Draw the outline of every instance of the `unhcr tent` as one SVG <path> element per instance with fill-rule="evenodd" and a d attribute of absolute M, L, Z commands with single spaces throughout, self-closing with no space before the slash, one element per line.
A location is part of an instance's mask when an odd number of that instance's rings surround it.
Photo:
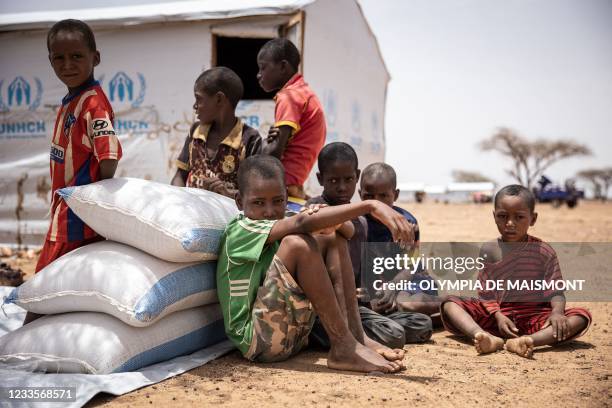
<path fill-rule="evenodd" d="M 102 60 L 95 73 L 115 109 L 115 125 L 124 149 L 124 156 L 119 165 L 116 175 L 169 182 L 175 171 L 174 163 L 193 120 L 193 82 L 202 70 L 223 64 L 237 71 L 245 85 L 245 96 L 238 109 L 239 116 L 265 136 L 273 121 L 274 101 L 257 84 L 256 52 L 269 39 L 285 35 L 301 49 L 303 60 L 300 68 L 324 106 L 328 129 L 327 142 L 344 141 L 356 148 L 362 167 L 370 162 L 383 160 L 385 147 L 383 132 L 386 90 L 389 77 L 374 37 L 357 2 L 353 0 L 210 0 L 165 3 L 142 0 L 114 1 L 114 7 L 103 6 L 101 0 L 84 3 L 76 0 L 45 2 L 36 0 L 28 2 L 5 2 L 0 8 L 0 157 L 0 243 L 41 244 L 48 225 L 47 215 L 50 199 L 49 156 L 50 138 L 57 108 L 67 89 L 54 75 L 47 58 L 46 33 L 54 22 L 67 18 L 82 19 L 93 27 Z M 313 175 L 305 187 L 313 194 L 319 190 Z"/>

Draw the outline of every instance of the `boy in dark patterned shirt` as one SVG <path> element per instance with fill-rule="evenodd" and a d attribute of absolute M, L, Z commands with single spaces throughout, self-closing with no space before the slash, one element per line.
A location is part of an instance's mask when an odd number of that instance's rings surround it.
<path fill-rule="evenodd" d="M 240 162 L 247 157 L 257 154 L 261 151 L 261 140 L 258 131 L 248 126 L 235 116 L 235 109 L 243 93 L 243 84 L 239 77 L 227 67 L 216 67 L 203 72 L 197 79 L 194 86 L 195 102 L 194 106 L 198 120 L 191 128 L 181 152 L 176 162 L 177 171 L 172 181 L 172 185 L 201 188 L 233 198 L 237 190 L 237 174 Z"/>

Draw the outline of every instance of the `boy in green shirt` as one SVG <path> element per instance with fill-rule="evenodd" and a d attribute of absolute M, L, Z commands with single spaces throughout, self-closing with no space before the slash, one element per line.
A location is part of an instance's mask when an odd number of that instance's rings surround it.
<path fill-rule="evenodd" d="M 300 351 L 306 344 L 316 311 L 329 337 L 331 345 L 327 363 L 328 367 L 341 370 L 392 373 L 402 369 L 403 350 L 392 350 L 364 336 L 357 305 L 355 286 L 347 242 L 354 231 L 350 220 L 361 215 L 370 214 L 388 226 L 397 242 L 408 244 L 414 241 L 414 232 L 411 225 L 400 215 L 382 203 L 372 200 L 332 207 L 313 206 L 309 210 L 288 218 L 284 218 L 287 197 L 282 163 L 276 157 L 259 155 L 247 158 L 239 167 L 236 203 L 243 212 L 228 224 L 222 239 L 217 269 L 217 290 L 223 313 L 226 334 L 248 360 L 264 362 L 285 360 Z"/>

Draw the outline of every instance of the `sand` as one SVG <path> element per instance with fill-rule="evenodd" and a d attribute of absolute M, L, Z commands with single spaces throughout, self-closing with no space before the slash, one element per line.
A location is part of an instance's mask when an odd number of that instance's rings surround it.
<path fill-rule="evenodd" d="M 273 364 L 256 364 L 247 362 L 235 352 L 206 365 L 160 383 L 119 397 L 100 395 L 90 402 L 89 406 L 173 406 L 177 405 L 272 406 L 395 406 L 420 406 L 443 407 L 482 405 L 489 407 L 505 406 L 562 407 L 607 407 L 611 405 L 612 376 L 611 303 L 574 303 L 567 306 L 586 306 L 593 314 L 594 322 L 586 336 L 561 346 L 537 348 L 533 361 L 524 359 L 504 351 L 479 357 L 471 344 L 458 341 L 447 332 L 438 330 L 427 344 L 406 346 L 405 363 L 408 369 L 400 374 L 377 376 L 327 370 L 325 352 L 307 351 L 285 362 Z M 419 218 L 422 241 L 481 241 L 493 238 L 498 235 L 491 214 L 491 205 L 426 203 L 404 205 Z M 530 233 L 551 242 L 612 242 L 612 204 L 585 202 L 572 210 L 566 208 L 554 209 L 546 205 L 538 205 L 539 220 Z M 31 273 L 34 260 L 10 259 L 12 263 Z"/>

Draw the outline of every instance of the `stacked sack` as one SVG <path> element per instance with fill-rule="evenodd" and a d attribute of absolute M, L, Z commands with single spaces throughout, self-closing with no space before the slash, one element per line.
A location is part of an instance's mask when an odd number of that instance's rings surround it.
<path fill-rule="evenodd" d="M 54 261 L 5 298 L 5 303 L 14 303 L 31 312 L 48 315 L 0 338 L 0 361 L 29 370 L 53 372 L 102 374 L 130 371 L 178 356 L 188 354 L 225 339 L 222 317 L 216 294 L 215 270 L 220 239 L 225 226 L 239 212 L 232 200 L 208 191 L 171 186 L 139 179 L 117 178 L 82 186 L 64 188 L 58 192 L 77 216 L 107 240 L 79 248 Z"/>

